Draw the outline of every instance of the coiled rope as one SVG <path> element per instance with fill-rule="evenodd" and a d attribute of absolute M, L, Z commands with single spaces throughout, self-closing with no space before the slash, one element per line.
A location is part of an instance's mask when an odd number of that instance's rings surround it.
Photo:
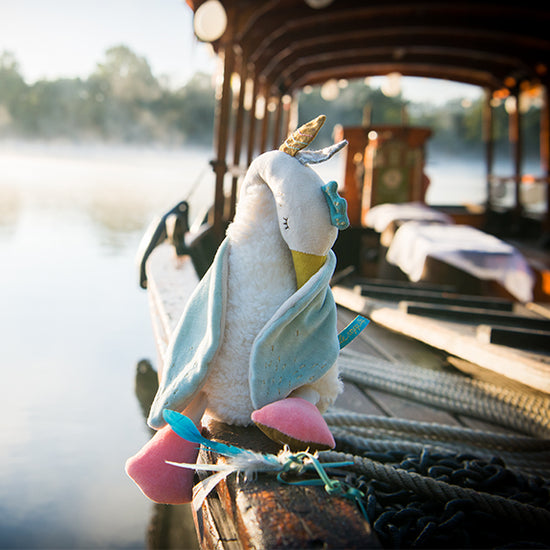
<path fill-rule="evenodd" d="M 481 492 L 447 483 L 439 480 L 426 477 L 416 473 L 389 466 L 370 459 L 351 454 L 331 451 L 322 452 L 323 461 L 352 461 L 359 472 L 369 477 L 413 492 L 424 497 L 444 502 L 459 498 L 468 499 L 478 506 L 480 510 L 517 521 L 521 521 L 533 526 L 544 525 L 550 526 L 550 511 L 524 503 L 505 498 L 497 495 Z"/>
<path fill-rule="evenodd" d="M 333 412 L 325 414 L 325 419 L 336 439 L 350 447 L 363 451 L 386 452 L 396 450 L 411 452 L 420 452 L 425 448 L 441 452 L 467 452 L 489 459 L 496 454 L 503 458 L 509 467 L 521 473 L 550 477 L 550 439 L 539 439 L 534 437 L 498 434 L 480 430 L 422 422 L 345 412 Z"/>
<path fill-rule="evenodd" d="M 331 427 L 332 433 L 340 445 L 362 452 L 370 452 L 385 453 L 397 451 L 412 453 L 420 453 L 426 449 L 436 453 L 466 453 L 489 460 L 496 455 L 488 449 L 465 445 L 459 443 L 449 446 L 420 443 L 406 439 L 378 439 L 370 437 L 359 437 L 338 428 Z M 501 452 L 497 455 L 504 460 L 508 468 L 522 475 L 539 475 L 546 478 L 550 478 L 550 453 L 539 454 L 513 453 Z"/>
<path fill-rule="evenodd" d="M 390 433 L 396 436 L 403 434 L 412 434 L 423 437 L 427 440 L 464 441 L 469 442 L 474 445 L 482 444 L 493 449 L 509 451 L 518 450 L 542 451 L 550 450 L 550 439 L 541 439 L 523 436 L 497 434 L 475 429 L 395 418 L 384 417 L 347 412 L 333 413 L 324 414 L 325 421 L 332 426 L 346 427 L 353 431 L 361 432 L 370 430 Z M 483 441 L 479 442 L 482 436 Z"/>
<path fill-rule="evenodd" d="M 387 544 L 398 547 L 405 541 L 414 546 L 430 545 L 442 540 L 452 541 L 457 527 L 468 513 L 466 503 L 482 514 L 498 518 L 507 529 L 508 524 L 526 526 L 530 533 L 538 533 L 537 543 L 550 540 L 550 398 L 518 392 L 460 375 L 436 371 L 411 364 L 402 365 L 344 350 L 339 358 L 342 378 L 360 387 L 381 390 L 453 413 L 466 415 L 503 426 L 526 435 L 508 435 L 467 428 L 332 410 L 324 416 L 337 442 L 337 451 L 326 451 L 319 454 L 322 462 L 350 461 L 354 465 L 350 467 L 366 495 L 361 507 L 370 511 L 377 510 L 377 516 L 369 519 Z M 439 525 L 430 515 L 429 526 L 419 520 L 413 538 L 407 538 L 406 529 L 413 529 L 410 518 L 422 515 L 422 510 L 438 502 L 442 510 L 455 510 L 451 517 L 441 516 Z M 387 501 L 396 503 L 389 512 L 380 505 Z M 446 530 L 452 533 L 447 539 L 438 538 Z M 492 537 L 498 537 L 498 530 L 488 528 Z M 419 504 L 418 497 L 427 505 Z"/>
<path fill-rule="evenodd" d="M 488 383 L 458 375 L 440 372 L 410 364 L 400 364 L 397 372 L 395 364 L 385 360 L 369 357 L 367 361 L 364 355 L 344 350 L 340 356 L 340 370 L 344 379 L 362 386 L 385 391 L 458 414 L 464 414 L 501 425 L 539 438 L 550 437 L 550 399 L 513 391 Z"/>

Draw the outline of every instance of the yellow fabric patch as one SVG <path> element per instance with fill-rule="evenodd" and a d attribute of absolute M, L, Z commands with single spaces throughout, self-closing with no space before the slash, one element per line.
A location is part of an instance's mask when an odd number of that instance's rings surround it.
<path fill-rule="evenodd" d="M 313 275 L 324 265 L 327 257 L 310 254 L 297 251 L 291 250 L 296 275 L 297 285 L 298 289 L 302 287 L 307 281 Z"/>

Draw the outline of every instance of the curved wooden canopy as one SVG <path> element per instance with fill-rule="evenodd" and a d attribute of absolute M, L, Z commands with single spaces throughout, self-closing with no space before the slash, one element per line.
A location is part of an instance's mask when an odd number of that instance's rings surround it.
<path fill-rule="evenodd" d="M 265 151 L 268 127 L 273 129 L 272 143 L 278 143 L 281 127 L 289 129 L 289 108 L 284 98 L 308 85 L 321 84 L 331 79 L 345 79 L 399 73 L 403 75 L 446 79 L 481 86 L 493 91 L 506 87 L 516 98 L 521 90 L 542 84 L 546 89 L 546 98 L 550 87 L 550 8 L 539 0 L 508 1 L 468 0 L 456 4 L 445 0 L 418 1 L 406 0 L 334 0 L 321 10 L 308 6 L 313 0 L 218 0 L 224 6 L 227 16 L 227 27 L 223 35 L 212 45 L 224 63 L 224 75 L 217 115 L 217 158 L 213 165 L 216 175 L 215 228 L 221 235 L 224 210 L 224 176 L 228 169 L 226 161 L 229 121 L 234 116 L 234 139 L 233 166 L 239 166 L 243 128 L 245 86 L 240 86 L 237 102 L 231 100 L 230 76 L 238 71 L 241 77 L 253 82 L 252 100 L 256 107 L 258 98 L 270 99 L 270 107 L 275 107 L 272 116 L 256 115 L 256 109 L 250 109 L 247 156 L 250 164 L 256 143 L 256 122 L 262 120 L 259 151 Z M 541 157 L 547 183 L 550 170 L 550 110 L 544 107 L 541 122 Z M 515 146 L 516 218 L 521 214 L 521 147 L 519 115 L 514 117 Z M 546 230 L 550 235 L 550 187 L 547 194 Z M 186 0 L 188 5 L 195 11 L 208 0 Z M 232 212 L 234 208 L 237 184 L 234 176 L 232 192 Z"/>
<path fill-rule="evenodd" d="M 524 80 L 547 82 L 550 61 L 550 11 L 544 3 L 530 0 L 508 4 L 480 0 L 453 4 L 447 1 L 335 0 L 324 9 L 313 9 L 303 0 L 221 0 L 228 15 L 227 32 L 213 45 L 216 50 L 231 46 L 238 51 L 251 74 L 259 79 L 269 93 L 289 93 L 306 85 L 319 83 L 331 79 L 371 76 L 397 72 L 407 75 L 450 79 L 495 89 Z M 192 9 L 196 10 L 205 0 L 187 0 Z"/>

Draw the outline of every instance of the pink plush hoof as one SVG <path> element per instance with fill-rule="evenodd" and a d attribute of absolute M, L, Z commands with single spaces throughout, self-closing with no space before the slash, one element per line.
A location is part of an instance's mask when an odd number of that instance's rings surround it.
<path fill-rule="evenodd" d="M 291 397 L 267 405 L 260 409 L 253 412 L 251 417 L 255 424 L 271 439 L 279 443 L 287 444 L 293 451 L 309 449 L 324 450 L 334 448 L 335 441 L 325 421 L 316 406 L 302 398 Z"/>
<path fill-rule="evenodd" d="M 181 504 L 191 502 L 194 470 L 181 468 L 165 463 L 166 459 L 175 462 L 195 463 L 198 455 L 198 445 L 187 441 L 178 436 L 167 426 L 157 432 L 153 438 L 135 455 L 126 461 L 126 472 L 139 487 L 144 494 L 154 502 L 166 504 Z"/>

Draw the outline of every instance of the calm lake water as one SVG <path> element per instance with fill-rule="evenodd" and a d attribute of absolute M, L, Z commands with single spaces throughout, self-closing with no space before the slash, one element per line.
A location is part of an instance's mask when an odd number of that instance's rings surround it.
<path fill-rule="evenodd" d="M 144 357 L 156 361 L 146 294 L 139 289 L 135 256 L 141 236 L 150 220 L 187 196 L 190 187 L 204 175 L 212 188 L 208 152 L 189 150 L 134 149 L 111 147 L 43 146 L 23 144 L 0 144 L 0 324 L 2 381 L 0 388 L 0 548 L 141 548 L 147 546 L 147 531 L 164 510 L 146 500 L 124 473 L 124 462 L 150 438 L 134 390 L 135 365 Z M 464 163 L 439 157 L 428 168 L 432 183 L 429 196 L 433 202 L 482 202 L 484 198 L 483 167 L 481 162 Z M 324 178 L 341 180 L 342 166 L 338 159 L 320 166 Z M 194 193 L 191 206 L 210 202 L 211 189 Z M 194 547 L 193 535 L 180 534 L 179 545 Z"/>
<path fill-rule="evenodd" d="M 125 475 L 123 462 L 150 438 L 134 393 L 136 363 L 143 358 L 156 359 L 145 291 L 139 289 L 134 255 L 147 222 L 186 196 L 189 182 L 195 182 L 207 164 L 208 155 L 200 151 L 169 151 L 0 145 L 0 353 L 2 380 L 0 387 L 0 548 L 144 548 L 149 524 L 158 512 Z"/>

